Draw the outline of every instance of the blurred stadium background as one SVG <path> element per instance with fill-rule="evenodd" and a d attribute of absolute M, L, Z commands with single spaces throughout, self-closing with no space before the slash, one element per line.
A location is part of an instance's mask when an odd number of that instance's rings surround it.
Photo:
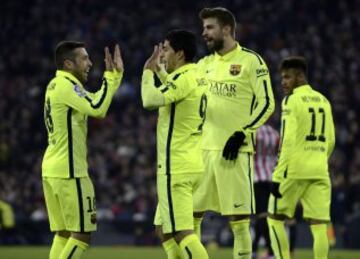
<path fill-rule="evenodd" d="M 96 187 L 99 229 L 94 238 L 94 245 L 152 246 L 158 244 L 153 232 L 152 221 L 156 205 L 155 172 L 155 139 L 156 113 L 144 111 L 140 105 L 139 83 L 144 62 L 151 52 L 153 45 L 161 40 L 169 29 L 182 27 L 199 33 L 199 58 L 207 53 L 201 38 L 201 23 L 197 16 L 199 10 L 206 6 L 225 6 L 235 14 L 238 22 L 237 35 L 240 44 L 259 52 L 264 58 L 270 69 L 278 108 L 270 122 L 279 129 L 279 109 L 282 96 L 277 68 L 281 59 L 291 54 L 303 55 L 309 60 L 311 84 L 327 96 L 332 102 L 336 127 L 337 145 L 330 162 L 330 171 L 333 185 L 332 216 L 336 240 L 335 249 L 360 249 L 360 138 L 359 134 L 360 72 L 360 0 L 331 1 L 321 0 L 284 1 L 278 0 L 264 1 L 258 0 L 192 1 L 188 0 L 174 1 L 107 1 L 85 0 L 57 1 L 33 0 L 15 1 L 0 1 L 0 199 L 12 204 L 16 217 L 16 227 L 8 234 L 0 227 L 0 258 L 25 258 L 20 255 L 11 257 L 11 253 L 20 250 L 3 248 L 7 243 L 24 246 L 49 244 L 51 239 L 48 226 L 41 185 L 41 162 L 47 139 L 43 119 L 43 101 L 46 84 L 54 76 L 53 52 L 55 45 L 61 40 L 72 39 L 86 42 L 92 60 L 94 64 L 88 86 L 89 90 L 95 90 L 100 85 L 103 68 L 103 47 L 120 42 L 125 68 L 125 77 L 105 120 L 89 119 L 89 156 L 90 174 Z M 215 215 L 209 215 L 204 223 L 204 240 L 210 247 L 231 246 L 231 232 L 224 221 Z M 311 248 L 311 235 L 306 225 L 299 218 L 297 248 Z M 355 252 L 347 256 L 336 251 L 331 254 L 331 258 L 360 258 L 360 254 Z M 46 258 L 47 249 L 23 250 L 41 252 L 37 258 Z M 219 258 L 231 257 L 231 252 L 224 250 Z M 298 258 L 307 258 L 312 254 L 300 251 Z M 159 252 L 151 258 L 165 256 Z M 97 248 L 92 248 L 90 254 L 95 252 Z"/>

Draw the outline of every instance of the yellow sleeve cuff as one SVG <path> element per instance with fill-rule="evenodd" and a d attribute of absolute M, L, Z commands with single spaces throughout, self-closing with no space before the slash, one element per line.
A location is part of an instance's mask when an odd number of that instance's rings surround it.
<path fill-rule="evenodd" d="M 114 69 L 113 71 L 105 71 L 104 73 L 104 77 L 117 80 L 121 79 L 123 75 L 123 71 L 120 72 Z"/>
<path fill-rule="evenodd" d="M 143 72 L 143 78 L 153 77 L 153 73 L 155 73 L 153 71 L 149 69 L 145 69 Z"/>
<path fill-rule="evenodd" d="M 165 69 L 161 69 L 160 71 L 156 71 L 156 73 L 162 83 L 165 83 L 166 81 L 166 77 L 167 79 L 168 74 Z"/>
<path fill-rule="evenodd" d="M 104 78 L 106 78 L 108 82 L 108 86 L 113 90 L 118 89 L 119 85 L 120 86 L 123 75 L 123 71 L 120 72 L 114 69 L 113 71 L 105 71 L 104 74 Z"/>

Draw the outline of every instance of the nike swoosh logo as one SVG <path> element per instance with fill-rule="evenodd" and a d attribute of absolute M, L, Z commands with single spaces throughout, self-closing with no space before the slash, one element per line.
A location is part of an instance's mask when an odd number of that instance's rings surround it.
<path fill-rule="evenodd" d="M 245 204 L 234 204 L 234 208 L 238 208 L 244 205 Z"/>
<path fill-rule="evenodd" d="M 240 256 L 244 256 L 250 254 L 250 252 L 247 252 L 243 253 L 239 252 L 238 255 Z"/>

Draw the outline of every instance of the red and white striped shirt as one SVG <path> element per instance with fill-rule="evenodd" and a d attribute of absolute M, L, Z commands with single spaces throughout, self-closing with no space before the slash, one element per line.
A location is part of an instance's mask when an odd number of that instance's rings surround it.
<path fill-rule="evenodd" d="M 256 139 L 256 146 L 255 150 L 256 150 L 254 163 L 255 167 L 254 182 L 267 181 L 272 181 L 272 173 L 277 161 L 278 148 L 279 144 L 279 134 L 274 128 L 267 124 L 262 126 L 257 130 Z"/>

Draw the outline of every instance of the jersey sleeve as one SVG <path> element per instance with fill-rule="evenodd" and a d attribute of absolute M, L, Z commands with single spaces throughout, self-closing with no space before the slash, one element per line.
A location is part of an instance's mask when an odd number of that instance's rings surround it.
<path fill-rule="evenodd" d="M 172 103 L 179 101 L 183 99 L 193 90 L 194 86 L 188 79 L 185 72 L 179 74 L 171 75 L 167 76 L 166 81 L 158 87 L 155 86 L 154 72 L 147 69 L 143 71 L 141 91 L 143 106 L 148 109 L 156 108 Z"/>
<path fill-rule="evenodd" d="M 206 72 L 208 64 L 208 58 L 209 60 L 208 56 L 205 57 L 197 61 L 199 62 L 195 63 L 197 64 L 197 69 L 203 73 L 206 74 Z"/>
<path fill-rule="evenodd" d="M 328 115 L 329 119 L 327 123 L 328 124 L 326 128 L 328 128 L 328 133 L 327 131 L 328 137 L 327 135 L 328 141 L 328 158 L 330 157 L 334 149 L 335 145 L 335 128 L 333 119 L 332 112 L 330 104 L 328 106 Z"/>
<path fill-rule="evenodd" d="M 284 177 L 286 175 L 287 167 L 293 153 L 293 150 L 295 146 L 296 136 L 295 132 L 296 132 L 297 127 L 296 112 L 296 108 L 295 99 L 290 100 L 289 95 L 282 101 L 281 116 L 281 135 L 279 151 L 278 160 L 272 178 L 276 182 L 280 182 Z"/>
<path fill-rule="evenodd" d="M 166 82 L 161 86 L 160 85 L 160 90 L 163 94 L 165 99 L 165 104 L 168 104 L 176 102 L 181 100 L 185 98 L 193 89 L 195 85 L 192 85 L 189 81 L 186 75 L 186 71 L 185 73 L 175 75 L 171 78 L 167 78 Z"/>
<path fill-rule="evenodd" d="M 60 94 L 58 98 L 67 105 L 72 108 L 80 112 L 93 117 L 104 118 L 111 103 L 112 98 L 119 86 L 121 82 L 122 77 L 122 73 L 114 71 L 105 71 L 101 87 L 96 93 L 89 93 L 79 86 L 70 82 L 66 82 L 62 88 L 61 86 Z"/>
<path fill-rule="evenodd" d="M 269 117 L 273 113 L 275 106 L 274 98 L 269 73 L 267 66 L 258 54 L 255 58 L 255 55 L 250 66 L 249 72 L 249 76 L 251 85 L 257 104 L 248 120 L 244 125 L 243 130 L 253 132 L 263 124 L 264 124 Z M 253 106 L 253 104 L 250 105 Z"/>
<path fill-rule="evenodd" d="M 146 68 L 143 72 L 141 84 L 141 94 L 143 107 L 150 110 L 153 109 L 163 106 L 165 103 L 164 97 L 160 89 L 161 89 L 162 85 L 160 81 L 160 86 L 156 87 L 156 76 L 154 72 Z"/>
<path fill-rule="evenodd" d="M 156 73 L 157 76 L 161 82 L 162 83 L 164 83 L 165 82 L 168 75 L 168 74 L 164 67 L 161 67 L 160 70 L 157 70 Z"/>

